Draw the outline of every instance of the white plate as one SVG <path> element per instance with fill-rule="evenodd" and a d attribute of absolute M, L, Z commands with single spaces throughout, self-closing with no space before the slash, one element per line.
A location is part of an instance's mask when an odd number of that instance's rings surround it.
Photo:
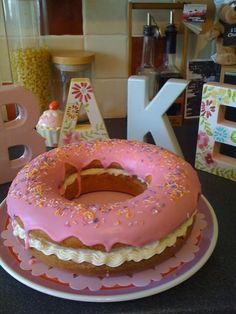
<path fill-rule="evenodd" d="M 174 276 L 166 276 L 161 280 L 157 282 L 152 282 L 144 287 L 136 287 L 132 286 L 102 289 L 97 291 L 91 291 L 88 289 L 80 290 L 80 291 L 71 289 L 69 286 L 42 276 L 33 276 L 30 271 L 22 270 L 19 266 L 19 262 L 10 249 L 2 244 L 0 247 L 0 259 L 1 265 L 9 274 L 20 282 L 31 288 L 49 295 L 72 300 L 95 302 L 113 302 L 131 300 L 145 297 L 153 295 L 169 289 L 181 283 L 186 280 L 198 271 L 207 261 L 211 255 L 216 245 L 218 234 L 218 223 L 213 209 L 205 197 L 202 196 L 199 207 L 199 211 L 205 215 L 205 219 L 207 222 L 207 226 L 203 231 L 202 237 L 199 246 L 199 251 L 195 254 L 195 258 L 191 261 L 186 263 L 177 269 Z M 0 233 L 5 230 L 6 224 L 8 218 L 6 210 L 6 205 L 5 201 L 0 206 Z"/>

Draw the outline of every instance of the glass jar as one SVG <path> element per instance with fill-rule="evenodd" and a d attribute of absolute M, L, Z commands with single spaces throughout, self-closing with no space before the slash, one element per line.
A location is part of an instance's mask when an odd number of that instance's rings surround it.
<path fill-rule="evenodd" d="M 93 52 L 72 50 L 60 51 L 54 52 L 52 56 L 53 68 L 53 91 L 54 99 L 58 99 L 60 103 L 60 109 L 64 110 L 67 100 L 70 84 L 71 78 L 89 78 L 91 81 L 91 72 L 92 64 L 94 60 L 95 56 Z M 79 118 L 80 121 L 87 120 L 87 116 L 82 107 L 81 112 Z"/>
<path fill-rule="evenodd" d="M 51 55 L 44 43 L 44 37 L 40 35 L 40 11 L 39 0 L 3 0 L 5 23 L 7 38 L 10 59 L 12 79 L 15 84 L 23 86 L 32 91 L 38 99 L 39 104 L 41 111 L 44 111 L 48 106 L 52 99 L 51 90 Z"/>

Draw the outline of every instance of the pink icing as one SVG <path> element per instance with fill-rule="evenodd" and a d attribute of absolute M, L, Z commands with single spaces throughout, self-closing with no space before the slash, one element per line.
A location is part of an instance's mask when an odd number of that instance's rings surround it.
<path fill-rule="evenodd" d="M 11 185 L 7 199 L 8 213 L 12 219 L 17 216 L 23 221 L 26 232 L 37 229 L 45 232 L 55 241 L 61 241 L 71 236 L 76 237 L 87 246 L 103 244 L 108 251 L 116 242 L 134 246 L 142 246 L 165 237 L 180 225 L 196 210 L 201 189 L 197 175 L 191 165 L 172 153 L 156 146 L 135 141 L 119 140 L 104 140 L 100 141 L 82 142 L 78 144 L 72 144 L 52 150 L 37 157 L 21 170 Z M 64 179 L 64 163 L 68 163 L 80 170 L 95 159 L 100 160 L 105 169 L 113 162 L 119 163 L 126 171 L 143 179 L 149 175 L 153 176 L 149 186 L 142 194 L 121 202 L 102 204 L 80 204 L 74 200 L 70 201 L 60 196 L 59 189 Z"/>
<path fill-rule="evenodd" d="M 93 192 L 80 195 L 79 200 L 80 203 L 86 204 L 95 203 L 100 205 L 105 203 L 112 202 L 112 203 L 117 202 L 123 201 L 131 198 L 132 196 L 129 194 L 119 192 L 105 191 L 101 191 L 97 192 Z"/>
<path fill-rule="evenodd" d="M 50 128 L 54 128 L 61 127 L 63 119 L 63 112 L 60 110 L 53 110 L 49 109 L 49 110 L 44 111 L 40 118 L 37 124 L 38 126 Z"/>

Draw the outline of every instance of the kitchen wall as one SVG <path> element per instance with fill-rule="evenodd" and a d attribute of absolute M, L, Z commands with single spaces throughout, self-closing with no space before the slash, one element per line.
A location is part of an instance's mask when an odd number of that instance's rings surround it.
<path fill-rule="evenodd" d="M 83 35 L 79 36 L 75 35 L 46 36 L 46 42 L 50 49 L 82 49 L 94 51 L 96 55 L 93 70 L 93 83 L 95 94 L 103 116 L 104 118 L 125 117 L 127 110 L 127 90 L 128 68 L 128 36 L 127 32 L 128 28 L 128 0 L 83 0 Z M 0 6 L 0 49 L 1 53 L 0 62 L 0 81 L 6 81 L 11 80 L 10 68 L 9 63 L 3 18 L 2 8 Z M 211 45 L 205 41 L 204 35 L 191 35 L 189 58 L 209 58 L 211 53 Z M 147 10 L 140 10 L 133 13 L 133 36 L 141 36 L 142 30 L 146 17 Z M 154 10 L 150 12 L 155 18 L 159 24 L 168 20 L 168 12 Z M 179 37 L 179 58 L 181 58 L 181 34 Z M 210 10 L 213 6 L 212 1 L 205 1 L 203 2 L 208 3 Z M 202 3 L 203 1 L 194 1 L 194 3 Z M 161 1 L 165 3 L 171 1 Z M 142 2 L 151 2 L 149 1 L 139 1 Z M 162 2 L 160 1 L 151 1 L 154 2 Z"/>

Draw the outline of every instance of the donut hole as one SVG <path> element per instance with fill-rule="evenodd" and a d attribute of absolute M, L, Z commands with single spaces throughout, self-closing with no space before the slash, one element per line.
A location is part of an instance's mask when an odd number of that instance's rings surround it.
<path fill-rule="evenodd" d="M 106 191 L 117 192 L 128 194 L 133 197 L 143 193 L 146 189 L 151 180 L 150 175 L 143 180 L 134 175 L 129 174 L 123 170 L 121 166 L 117 163 L 111 163 L 108 168 L 104 168 L 99 160 L 95 160 L 87 165 L 78 173 L 77 169 L 74 166 L 66 164 L 65 167 L 65 179 L 62 185 L 63 186 L 62 193 L 61 193 L 66 199 L 71 200 L 76 198 L 81 195 L 89 193 Z"/>

